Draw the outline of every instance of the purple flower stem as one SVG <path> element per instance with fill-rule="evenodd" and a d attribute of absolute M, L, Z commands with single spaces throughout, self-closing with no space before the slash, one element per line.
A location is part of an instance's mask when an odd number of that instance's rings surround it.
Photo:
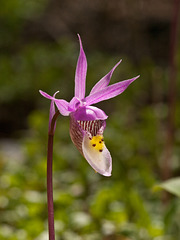
<path fill-rule="evenodd" d="M 55 123 L 57 118 L 59 114 L 59 111 L 57 111 L 54 115 L 51 122 L 51 126 L 49 130 L 48 137 L 48 141 L 47 160 L 47 196 L 48 214 L 48 220 L 49 236 L 49 240 L 55 240 L 54 221 L 54 216 L 53 197 L 53 183 L 52 176 L 53 158 L 53 145 L 54 129 Z"/>

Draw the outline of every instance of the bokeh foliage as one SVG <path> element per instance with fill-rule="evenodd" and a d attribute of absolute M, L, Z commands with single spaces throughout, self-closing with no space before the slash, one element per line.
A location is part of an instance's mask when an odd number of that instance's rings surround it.
<path fill-rule="evenodd" d="M 153 188 L 161 179 L 161 167 L 165 145 L 167 112 L 168 66 L 156 66 L 153 60 L 146 57 L 137 63 L 134 62 L 126 56 L 120 56 L 124 60 L 113 75 L 112 82 L 126 79 L 140 74 L 141 78 L 136 81 L 120 96 L 107 102 L 98 104 L 109 116 L 105 133 L 105 140 L 113 158 L 113 176 L 107 179 L 95 173 L 75 148 L 72 143 L 69 136 L 69 118 L 59 116 L 54 144 L 54 196 L 56 239 L 69 240 L 97 240 L 101 239 L 114 240 L 175 240 L 180 239 L 180 226 L 179 222 L 180 210 L 179 199 L 172 196 L 168 204 L 163 205 L 161 192 L 154 192 Z M 0 11 L 1 26 L 0 55 L 0 89 L 1 121 L 14 138 L 15 148 L 11 153 L 12 147 L 10 138 L 5 151 L 1 146 L 0 160 L 0 240 L 42 240 L 47 239 L 46 171 L 46 154 L 49 102 L 38 94 L 38 90 L 41 89 L 51 94 L 60 89 L 58 97 L 70 100 L 73 95 L 75 66 L 78 54 L 78 43 L 66 38 L 59 39 L 55 42 L 34 41 L 26 43 L 22 41 L 22 30 L 26 20 L 37 17 L 46 5 L 46 1 L 17 1 L 3 1 Z M 118 55 L 95 52 L 87 52 L 88 64 L 87 93 L 95 83 L 110 70 L 119 59 Z M 172 167 L 173 175 L 177 176 L 180 170 L 179 161 L 180 129 L 178 107 L 180 103 L 177 101 L 176 130 L 175 143 L 173 151 Z M 21 130 L 21 126 L 27 127 Z"/>

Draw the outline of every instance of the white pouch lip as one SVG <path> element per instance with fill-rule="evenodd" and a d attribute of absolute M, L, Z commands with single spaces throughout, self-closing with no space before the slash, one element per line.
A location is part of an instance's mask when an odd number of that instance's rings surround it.
<path fill-rule="evenodd" d="M 86 133 L 83 138 L 82 147 L 83 154 L 85 158 L 94 170 L 104 176 L 111 176 L 112 166 L 112 159 L 110 153 L 106 147 L 104 143 L 103 144 L 103 149 L 104 150 L 100 151 L 92 146 L 91 141 L 89 138 L 89 137 Z"/>

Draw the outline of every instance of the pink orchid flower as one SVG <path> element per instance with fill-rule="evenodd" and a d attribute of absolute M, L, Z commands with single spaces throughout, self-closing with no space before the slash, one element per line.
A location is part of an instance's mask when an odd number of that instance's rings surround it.
<path fill-rule="evenodd" d="M 64 116 L 70 116 L 70 134 L 72 141 L 79 151 L 84 157 L 95 171 L 105 176 L 111 176 L 112 166 L 112 159 L 110 153 L 106 147 L 103 136 L 103 133 L 106 126 L 106 120 L 108 116 L 104 112 L 104 111 L 96 107 L 91 105 L 114 97 L 122 93 L 132 82 L 136 80 L 139 76 L 113 84 L 108 86 L 113 73 L 116 68 L 121 62 L 121 60 L 100 80 L 97 83 L 92 89 L 89 95 L 85 98 L 86 72 L 87 74 L 87 62 L 85 54 L 83 48 L 80 36 L 78 34 L 80 46 L 80 51 L 78 60 L 76 68 L 75 79 L 75 95 L 70 102 L 62 99 L 56 99 L 55 96 L 57 92 L 52 96 L 40 90 L 40 93 L 46 98 L 51 100 L 50 115 L 50 124 L 53 117 L 55 113 L 55 109 L 54 104 L 55 104 L 60 113 Z"/>

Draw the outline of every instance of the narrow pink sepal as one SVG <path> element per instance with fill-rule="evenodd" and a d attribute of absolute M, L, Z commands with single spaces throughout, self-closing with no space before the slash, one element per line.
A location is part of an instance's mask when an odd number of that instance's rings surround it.
<path fill-rule="evenodd" d="M 41 95 L 48 99 L 53 100 L 61 114 L 64 116 L 68 116 L 70 112 L 68 109 L 69 103 L 66 101 L 62 99 L 57 99 L 44 92 L 41 90 L 39 91 Z"/>
<path fill-rule="evenodd" d="M 85 96 L 85 91 L 86 79 L 87 67 L 87 63 L 86 56 L 84 52 L 81 40 L 79 33 L 78 35 L 80 47 L 80 51 L 78 60 L 76 68 L 75 79 L 75 97 L 80 98 L 78 99 L 83 99 Z"/>
<path fill-rule="evenodd" d="M 123 60 L 120 60 L 111 70 L 108 74 L 105 75 L 102 79 L 98 81 L 92 89 L 90 93 L 90 95 L 95 93 L 96 92 L 97 92 L 108 86 L 109 83 L 111 78 L 114 71 L 121 62 Z"/>
<path fill-rule="evenodd" d="M 119 82 L 114 84 L 107 87 L 86 97 L 85 100 L 88 106 L 89 105 L 94 104 L 100 102 L 114 97 L 122 93 L 132 82 L 136 80 L 139 76 L 136 77 L 131 79 L 130 79 Z"/>
<path fill-rule="evenodd" d="M 51 122 L 55 113 L 55 109 L 54 100 L 51 100 L 50 108 L 49 117 L 49 132 L 51 129 Z M 56 122 L 54 125 L 53 133 L 54 132 L 56 127 Z M 53 98 L 55 98 L 55 95 L 60 91 L 56 91 L 58 92 L 54 93 Z"/>

